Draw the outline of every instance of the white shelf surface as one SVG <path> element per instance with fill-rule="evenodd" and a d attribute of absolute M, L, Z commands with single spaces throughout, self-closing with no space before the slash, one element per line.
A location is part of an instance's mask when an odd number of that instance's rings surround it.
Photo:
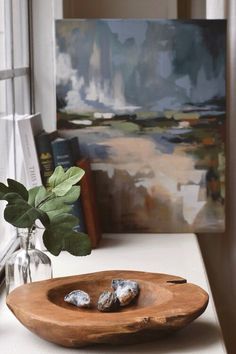
<path fill-rule="evenodd" d="M 95 250 L 88 257 L 74 257 L 65 252 L 56 257 L 51 256 L 53 267 L 54 277 L 66 276 L 105 270 L 136 270 L 172 274 L 186 278 L 188 282 L 194 283 L 200 286 L 208 292 L 210 296 L 209 304 L 204 314 L 184 329 L 168 337 L 152 342 L 133 345 L 112 346 L 104 345 L 87 347 L 79 349 L 70 349 L 61 347 L 41 339 L 21 325 L 5 304 L 5 293 L 1 294 L 0 301 L 0 353 L 5 354 L 58 354 L 62 353 L 77 354 L 102 354 L 123 353 L 130 354 L 134 353 L 181 354 L 187 353 L 192 354 L 226 354 L 226 351 L 215 309 L 213 300 L 201 254 L 195 234 L 108 234 L 104 235 L 99 248 Z"/>

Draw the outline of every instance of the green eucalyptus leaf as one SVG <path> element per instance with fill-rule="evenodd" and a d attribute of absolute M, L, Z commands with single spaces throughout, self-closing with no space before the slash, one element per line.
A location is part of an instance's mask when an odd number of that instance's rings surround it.
<path fill-rule="evenodd" d="M 58 197 L 58 199 L 60 198 L 65 203 L 71 204 L 78 200 L 78 199 L 80 195 L 80 190 L 81 190 L 80 186 L 72 186 L 70 190 L 63 196 L 62 197 Z"/>
<path fill-rule="evenodd" d="M 73 231 L 71 234 L 67 235 L 67 236 L 64 240 L 64 250 L 68 251 L 71 254 L 75 256 L 85 256 L 90 254 L 91 252 L 91 242 L 87 234 L 81 233 L 80 233 Z"/>
<path fill-rule="evenodd" d="M 40 188 L 40 189 L 36 197 L 35 202 L 39 209 L 45 212 L 48 216 L 50 220 L 56 216 L 57 215 L 67 213 L 71 211 L 73 207 L 67 204 L 71 204 L 77 200 L 80 192 L 80 187 L 78 186 L 72 186 L 71 188 L 64 196 L 60 197 L 56 196 L 54 193 L 50 192 L 46 192 L 45 188 Z M 47 200 L 47 196 L 49 197 Z"/>
<path fill-rule="evenodd" d="M 75 215 L 65 213 L 59 216 L 54 217 L 51 221 L 50 226 L 53 227 L 57 226 L 59 223 L 61 228 L 62 227 L 64 229 L 72 229 L 76 226 L 78 225 L 78 219 Z"/>
<path fill-rule="evenodd" d="M 37 207 L 41 206 L 39 205 L 45 201 L 43 200 L 46 200 L 52 193 L 47 191 L 45 187 L 44 186 L 40 186 L 40 187 L 37 194 L 36 193 L 35 200 L 35 206 Z"/>
<path fill-rule="evenodd" d="M 5 185 L 4 183 L 0 183 L 0 199 L 2 200 L 6 200 L 5 196 L 10 193 L 14 193 L 16 196 L 16 194 L 21 198 L 27 201 L 28 197 L 28 192 L 26 188 L 20 183 L 14 180 L 10 179 L 6 180 L 8 181 L 9 186 Z"/>
<path fill-rule="evenodd" d="M 0 185 L 0 200 L 4 200 L 5 193 L 6 195 L 9 191 L 8 185 L 7 187 L 4 183 L 1 182 Z"/>
<path fill-rule="evenodd" d="M 59 199 L 61 198 L 56 198 L 56 197 L 54 198 L 44 202 L 39 208 L 45 212 L 53 211 L 54 210 L 63 208 L 65 205 L 62 200 Z"/>
<path fill-rule="evenodd" d="M 9 191 L 12 192 L 18 193 L 26 202 L 28 199 L 28 192 L 24 185 L 15 180 L 11 179 L 8 178 L 7 180 L 9 188 Z"/>
<path fill-rule="evenodd" d="M 35 199 L 38 192 L 40 188 L 40 186 L 35 187 L 31 188 L 28 192 L 29 193 L 28 202 L 30 205 L 35 207 Z"/>
<path fill-rule="evenodd" d="M 46 247 L 52 254 L 57 256 L 62 250 L 66 250 L 70 253 L 77 256 L 83 256 L 87 255 L 91 253 L 91 242 L 86 234 L 76 232 L 72 229 L 78 224 L 78 220 L 75 216 L 68 214 L 63 214 L 52 219 L 50 224 L 45 230 L 43 236 L 43 240 Z"/>
<path fill-rule="evenodd" d="M 44 211 L 48 216 L 51 221 L 55 216 L 60 215 L 65 213 L 69 213 L 72 209 L 72 206 L 64 204 L 60 203 L 62 202 L 57 203 L 56 200 L 53 200 L 49 202 L 41 207 L 40 210 Z"/>
<path fill-rule="evenodd" d="M 9 204 L 13 204 L 18 202 L 19 201 L 24 201 L 24 200 L 21 195 L 17 194 L 19 193 L 12 192 L 8 192 L 10 193 L 6 193 L 4 196 L 4 198 Z"/>
<path fill-rule="evenodd" d="M 36 187 L 32 188 L 28 191 L 22 184 L 12 179 L 8 179 L 8 186 L 0 182 L 0 199 L 5 200 L 9 203 L 5 206 L 4 216 L 6 221 L 19 228 L 30 228 L 34 225 L 36 220 L 40 220 L 45 228 L 43 236 L 44 243 L 46 247 L 53 255 L 58 255 L 63 249 L 74 255 L 83 256 L 91 253 L 91 244 L 87 235 L 82 233 L 77 232 L 73 229 L 79 224 L 78 218 L 70 214 L 74 202 L 79 198 L 80 192 L 80 187 L 75 185 L 84 176 L 84 171 L 78 167 L 71 167 L 65 173 L 61 166 L 58 166 L 49 180 L 49 188 L 47 189 L 43 186 Z"/>
<path fill-rule="evenodd" d="M 43 236 L 43 241 L 46 248 L 49 252 L 55 256 L 58 256 L 62 250 L 63 248 L 63 242 L 60 237 L 61 236 L 56 233 L 51 233 L 51 231 L 46 229 L 45 230 Z"/>
<path fill-rule="evenodd" d="M 71 189 L 65 196 L 59 197 L 54 196 L 53 198 L 46 201 L 40 207 L 40 209 L 47 213 L 50 219 L 51 219 L 57 215 L 70 212 L 73 208 L 73 205 L 70 204 L 73 204 L 78 199 L 80 192 L 80 187 L 78 186 L 73 186 Z"/>
<path fill-rule="evenodd" d="M 78 223 L 78 219 L 74 216 L 70 214 L 64 214 L 56 216 L 51 220 L 51 221 L 50 225 L 45 229 L 43 236 L 43 241 L 45 245 L 45 246 L 52 254 L 56 256 L 60 253 L 64 246 L 64 238 L 69 236 L 72 231 L 73 233 L 73 229 Z"/>
<path fill-rule="evenodd" d="M 61 183 L 61 180 L 62 182 L 65 174 L 64 170 L 62 166 L 57 166 L 54 171 L 52 175 L 50 177 L 48 181 L 49 186 L 52 188 L 56 187 L 57 185 Z"/>
<path fill-rule="evenodd" d="M 72 185 L 73 185 L 79 182 L 84 175 L 85 171 L 78 167 L 74 166 L 70 168 L 65 172 L 65 176 L 67 180 L 67 183 L 69 180 Z"/>
<path fill-rule="evenodd" d="M 58 196 L 63 196 L 69 192 L 72 186 L 80 181 L 84 174 L 84 170 L 78 167 L 72 167 L 67 170 L 68 171 L 62 173 L 62 167 L 58 166 L 55 170 L 53 175 L 50 177 L 49 182 L 53 192 Z"/>
<path fill-rule="evenodd" d="M 44 226 L 47 226 L 49 222 L 48 216 L 42 211 L 35 208 L 30 205 L 24 200 L 19 198 L 17 200 L 16 198 L 12 199 L 14 193 L 9 193 L 8 195 L 7 193 L 8 199 L 8 204 L 5 209 L 4 213 L 4 217 L 6 221 L 10 223 L 14 226 L 21 228 L 28 228 L 32 227 L 37 219 L 38 219 L 42 222 Z"/>

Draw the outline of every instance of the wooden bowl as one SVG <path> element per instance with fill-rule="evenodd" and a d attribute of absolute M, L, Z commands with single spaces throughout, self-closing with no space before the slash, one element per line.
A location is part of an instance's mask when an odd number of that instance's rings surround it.
<path fill-rule="evenodd" d="M 188 284 L 185 279 L 171 275 L 132 271 L 105 271 L 94 273 L 47 280 L 24 285 L 16 289 L 7 296 L 7 305 L 22 324 L 30 330 L 46 340 L 68 347 L 79 347 L 99 343 L 122 344 L 140 342 L 154 339 L 182 328 L 202 314 L 208 304 L 208 294 L 201 288 L 193 284 Z M 109 289 L 113 278 L 120 278 L 134 280 L 140 284 L 140 294 L 135 302 L 117 312 L 105 313 L 99 312 L 96 307 L 98 296 L 104 290 Z M 92 299 L 92 309 L 80 309 L 64 301 L 64 296 L 71 291 L 77 289 L 83 290 L 89 293 Z"/>

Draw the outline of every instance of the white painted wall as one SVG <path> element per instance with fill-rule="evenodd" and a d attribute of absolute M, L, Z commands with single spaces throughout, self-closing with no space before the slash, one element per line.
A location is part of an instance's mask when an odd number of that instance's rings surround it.
<path fill-rule="evenodd" d="M 34 66 L 34 80 L 35 102 L 35 108 L 36 112 L 41 112 L 44 127 L 47 132 L 56 129 L 56 91 L 55 74 L 56 70 L 55 65 L 55 31 L 54 20 L 57 18 L 62 18 L 62 0 L 33 0 L 33 44 Z"/>
<path fill-rule="evenodd" d="M 206 18 L 209 19 L 222 19 L 226 18 L 226 0 L 206 0 Z"/>

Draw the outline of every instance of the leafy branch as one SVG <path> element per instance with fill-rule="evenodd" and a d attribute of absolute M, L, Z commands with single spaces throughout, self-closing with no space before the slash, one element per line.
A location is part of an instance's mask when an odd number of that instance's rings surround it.
<path fill-rule="evenodd" d="M 7 185 L 0 183 L 0 200 L 6 200 L 7 204 L 4 211 L 4 217 L 6 221 L 19 228 L 29 228 L 27 229 L 37 228 L 36 221 L 40 220 L 44 227 L 43 240 L 48 251 L 57 256 L 62 250 L 66 250 L 70 253 L 77 256 L 84 256 L 90 254 L 91 250 L 91 245 L 87 234 L 76 232 L 75 228 L 79 223 L 79 219 L 69 213 L 72 209 L 72 205 L 79 198 L 80 192 L 80 187 L 76 185 L 84 175 L 84 171 L 78 167 L 71 167 L 65 172 L 60 165 L 55 170 L 53 174 L 49 179 L 49 186 L 47 189 L 43 186 L 35 187 L 27 190 L 24 185 L 12 179 L 7 179 Z"/>

